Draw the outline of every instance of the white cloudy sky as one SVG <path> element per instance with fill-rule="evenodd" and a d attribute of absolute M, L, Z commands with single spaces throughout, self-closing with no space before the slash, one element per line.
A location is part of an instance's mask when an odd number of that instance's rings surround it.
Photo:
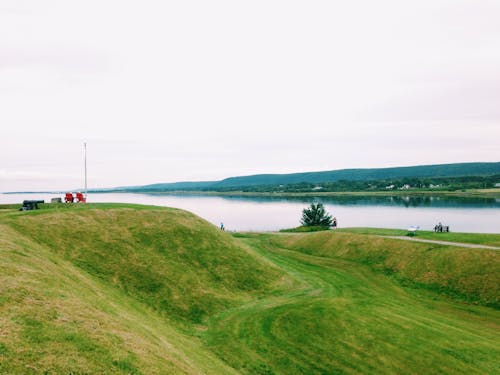
<path fill-rule="evenodd" d="M 264 0 L 243 1 L 87 0 L 0 0 L 0 191 L 76 188 L 83 185 L 83 141 L 88 143 L 89 187 L 105 187 L 189 180 L 208 180 L 255 173 L 281 173 L 361 167 L 377 167 L 476 161 L 500 161 L 500 1 L 476 0 L 378 0 L 324 1 Z"/>

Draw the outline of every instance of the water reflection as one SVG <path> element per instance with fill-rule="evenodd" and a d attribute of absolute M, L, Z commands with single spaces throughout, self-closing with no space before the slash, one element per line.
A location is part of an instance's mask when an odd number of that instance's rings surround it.
<path fill-rule="evenodd" d="M 364 206 L 393 206 L 416 207 L 433 207 L 464 208 L 468 207 L 473 208 L 500 208 L 500 199 L 496 198 L 472 197 L 449 197 L 427 196 L 334 196 L 303 197 L 291 196 L 250 196 L 243 195 L 239 196 L 218 196 L 221 198 L 230 201 L 275 202 L 298 202 L 308 204 L 314 201 L 326 204 L 353 206 L 359 205 Z M 189 194 L 175 195 L 177 194 L 146 194 L 153 196 L 199 197 L 199 195 Z"/>
<path fill-rule="evenodd" d="M 299 197 L 291 196 L 287 197 L 211 196 L 189 195 L 116 193 L 100 193 L 98 194 L 89 194 L 89 202 L 111 202 L 132 203 L 173 207 L 188 210 L 219 227 L 222 221 L 228 230 L 241 231 L 271 231 L 298 226 L 302 210 L 314 200 L 322 202 L 329 213 L 337 217 L 339 227 L 361 227 L 406 228 L 415 224 L 426 230 L 431 230 L 439 222 L 450 226 L 451 231 L 466 232 L 500 233 L 500 200 L 493 198 L 457 197 L 371 196 Z M 55 194 L 14 194 L 10 195 L 0 194 L 0 203 L 20 203 L 25 199 L 44 199 L 48 202 Z"/>

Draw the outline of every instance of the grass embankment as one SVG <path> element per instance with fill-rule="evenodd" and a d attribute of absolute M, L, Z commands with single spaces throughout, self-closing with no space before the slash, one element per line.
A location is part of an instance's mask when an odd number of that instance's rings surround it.
<path fill-rule="evenodd" d="M 303 236 L 273 237 L 272 242 L 278 246 L 316 256 L 344 259 L 368 266 L 374 270 L 391 276 L 405 285 L 424 288 L 455 297 L 470 302 L 500 308 L 500 264 L 498 251 L 482 249 L 467 249 L 427 243 L 410 243 L 372 236 L 355 235 L 348 233 L 334 233 L 330 231 L 325 231 Z"/>
<path fill-rule="evenodd" d="M 0 218 L 0 373 L 134 373 L 232 373 L 231 369 L 205 348 L 196 336 L 198 326 L 207 316 L 258 297 L 282 276 L 282 272 L 251 254 L 230 236 L 191 214 L 181 210 L 112 205 L 100 209 L 87 205 L 29 212 L 5 212 Z"/>
<path fill-rule="evenodd" d="M 245 373 L 286 374 L 311 374 L 336 373 L 340 374 L 379 373 L 383 374 L 424 373 L 429 374 L 452 373 L 493 374 L 499 370 L 500 317 L 497 310 L 457 303 L 428 290 L 404 287 L 399 281 L 385 275 L 384 257 L 390 263 L 413 265 L 405 269 L 407 278 L 413 270 L 417 280 L 420 266 L 429 274 L 447 270 L 443 277 L 451 277 L 450 269 L 463 274 L 467 269 L 464 263 L 454 263 L 452 253 L 447 254 L 448 259 L 431 256 L 427 262 L 422 255 L 414 265 L 411 259 L 418 252 L 433 252 L 413 243 L 397 253 L 403 258 L 396 262 L 397 256 L 389 257 L 384 251 L 396 250 L 401 241 L 380 239 L 380 243 L 373 243 L 375 251 L 363 247 L 375 240 L 370 236 L 323 232 L 308 234 L 258 234 L 238 235 L 241 239 L 273 261 L 297 281 L 287 292 L 262 299 L 224 313 L 214 318 L 207 333 L 207 340 L 211 347 L 233 366 Z M 498 254 L 490 254 L 487 249 L 484 258 L 480 255 L 476 259 L 488 259 L 496 265 L 483 270 L 487 277 L 496 278 L 495 288 L 498 294 Z M 472 296 L 476 289 L 483 291 L 483 279 L 474 271 L 470 285 L 464 284 L 465 291 L 474 284 Z M 458 260 L 463 255 L 458 248 Z M 448 251 L 442 247 L 437 251 Z M 408 258 L 404 252 L 411 252 Z"/>
<path fill-rule="evenodd" d="M 301 226 L 297 227 L 288 229 L 283 229 L 278 232 L 285 233 L 300 233 L 315 232 L 328 230 L 331 228 L 327 226 Z"/>
<path fill-rule="evenodd" d="M 416 233 L 416 238 L 428 239 L 430 240 L 454 242 L 458 243 L 475 244 L 500 247 L 500 234 L 480 233 L 441 232 L 425 231 L 418 230 Z M 340 232 L 360 234 L 378 235 L 387 236 L 404 236 L 408 234 L 408 230 L 400 229 L 368 228 L 342 228 L 336 230 Z"/>
<path fill-rule="evenodd" d="M 72 211 L 64 210 L 47 214 L 40 211 L 30 215 L 18 215 L 10 218 L 10 225 L 20 233 L 24 233 L 78 267 L 122 290 L 168 316 L 192 323 L 201 323 L 206 316 L 252 297 L 252 293 L 266 288 L 279 273 L 264 269 L 261 263 L 247 253 L 229 236 L 224 236 L 213 226 L 185 211 L 170 209 L 106 209 L 92 210 L 86 207 L 75 215 Z"/>
<path fill-rule="evenodd" d="M 0 213 L 0 373 L 218 373 L 262 374 L 449 373 L 493 374 L 500 370 L 500 312 L 484 305 L 498 306 L 500 251 L 453 248 L 381 238 L 373 235 L 332 231 L 288 234 L 229 234 L 184 211 L 131 205 L 90 205 L 49 205 L 35 213 L 4 210 Z"/>

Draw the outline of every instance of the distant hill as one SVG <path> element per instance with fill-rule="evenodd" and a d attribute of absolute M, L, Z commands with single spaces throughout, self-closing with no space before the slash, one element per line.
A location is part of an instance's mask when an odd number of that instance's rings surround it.
<path fill-rule="evenodd" d="M 487 175 L 500 174 L 500 162 L 478 162 L 476 163 L 462 163 L 403 167 L 356 169 L 347 169 L 327 171 L 284 174 L 261 174 L 226 178 L 220 181 L 179 182 L 171 183 L 161 183 L 149 185 L 124 188 L 118 188 L 119 190 L 134 191 L 163 191 L 186 190 L 213 190 L 268 185 L 281 185 L 303 183 L 319 183 L 343 181 L 361 181 L 384 180 L 407 178 L 450 177 Z"/>
<path fill-rule="evenodd" d="M 200 189 L 207 188 L 214 185 L 218 183 L 218 181 L 203 181 L 199 182 L 184 182 L 164 183 L 160 183 L 142 186 L 140 188 L 151 189 L 164 189 L 166 188 L 170 190 L 183 190 Z"/>

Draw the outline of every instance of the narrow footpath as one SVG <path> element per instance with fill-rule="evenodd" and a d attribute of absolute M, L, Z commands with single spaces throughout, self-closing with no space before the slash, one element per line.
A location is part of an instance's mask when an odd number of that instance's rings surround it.
<path fill-rule="evenodd" d="M 403 236 L 379 236 L 381 237 L 395 239 L 405 240 L 419 242 L 430 243 L 453 246 L 469 248 L 480 248 L 494 250 L 500 250 L 500 247 L 489 246 L 485 245 L 477 244 L 473 244 L 453 242 L 422 239 L 413 237 Z"/>

